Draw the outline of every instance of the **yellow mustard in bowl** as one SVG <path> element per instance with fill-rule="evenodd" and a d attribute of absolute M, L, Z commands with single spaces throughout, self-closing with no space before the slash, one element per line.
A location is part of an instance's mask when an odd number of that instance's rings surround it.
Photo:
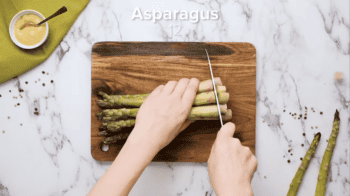
<path fill-rule="evenodd" d="M 45 23 L 44 23 L 39 26 L 35 25 L 42 21 L 42 19 L 38 16 L 34 14 L 26 14 L 22 16 L 16 21 L 14 28 L 14 35 L 17 40 L 21 43 L 28 46 L 33 46 L 39 43 L 45 38 L 46 32 L 47 31 Z"/>

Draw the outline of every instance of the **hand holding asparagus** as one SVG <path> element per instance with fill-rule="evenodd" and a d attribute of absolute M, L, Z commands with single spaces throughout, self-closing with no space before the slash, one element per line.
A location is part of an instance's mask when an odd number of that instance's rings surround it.
<path fill-rule="evenodd" d="M 189 125 L 191 121 L 185 121 L 188 117 L 198 89 L 199 81 L 195 78 L 190 79 L 182 79 L 178 82 L 174 81 L 169 81 L 165 86 L 163 85 L 158 86 L 147 98 L 141 106 L 136 117 L 135 127 L 131 133 L 128 139 L 136 143 L 144 141 L 148 141 L 150 145 L 153 145 L 160 150 L 170 143 L 181 131 Z"/>

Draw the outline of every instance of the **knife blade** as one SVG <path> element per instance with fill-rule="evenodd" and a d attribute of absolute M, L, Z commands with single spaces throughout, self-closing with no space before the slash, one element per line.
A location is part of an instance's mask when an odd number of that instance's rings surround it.
<path fill-rule="evenodd" d="M 219 102 L 217 94 L 215 82 L 213 74 L 211 65 L 209 55 L 206 49 L 205 49 L 207 56 L 210 70 L 212 83 L 213 83 L 213 87 L 216 101 L 219 115 L 221 126 L 222 128 L 223 124 L 221 113 Z"/>

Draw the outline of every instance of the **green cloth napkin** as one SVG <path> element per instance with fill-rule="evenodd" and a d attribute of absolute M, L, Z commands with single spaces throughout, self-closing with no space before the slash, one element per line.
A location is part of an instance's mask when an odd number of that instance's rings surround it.
<path fill-rule="evenodd" d="M 0 83 L 2 83 L 29 70 L 43 62 L 50 56 L 67 33 L 79 15 L 88 4 L 89 0 L 0 0 L 0 76 Z M 23 10 L 30 9 L 38 11 L 47 18 L 63 6 L 66 6 L 68 11 L 48 21 L 49 27 L 49 32 L 47 41 L 42 45 L 36 49 L 28 50 L 24 50 L 20 48 L 12 42 L 9 32 L 9 26 L 12 19 L 17 13 Z"/>

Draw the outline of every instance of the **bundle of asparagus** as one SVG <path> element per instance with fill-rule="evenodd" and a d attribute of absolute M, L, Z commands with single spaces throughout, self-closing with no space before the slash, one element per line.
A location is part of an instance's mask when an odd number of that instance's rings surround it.
<path fill-rule="evenodd" d="M 103 110 L 95 116 L 103 122 L 99 129 L 100 131 L 99 135 L 101 136 L 108 137 L 102 142 L 106 144 L 113 144 L 122 139 L 127 139 L 129 133 L 119 133 L 123 128 L 135 126 L 135 119 L 141 105 L 150 94 L 124 95 L 109 95 L 103 92 L 99 92 L 103 99 L 98 100 L 97 103 Z M 189 115 L 187 119 L 192 120 L 219 120 L 219 115 L 216 104 L 215 95 L 213 89 L 212 80 L 205 80 L 200 83 L 194 102 Z M 232 111 L 226 107 L 229 99 L 229 93 L 226 92 L 226 88 L 219 77 L 214 78 L 218 95 L 218 99 L 222 116 L 225 121 L 232 119 Z M 112 135 L 116 133 L 120 135 Z"/>

